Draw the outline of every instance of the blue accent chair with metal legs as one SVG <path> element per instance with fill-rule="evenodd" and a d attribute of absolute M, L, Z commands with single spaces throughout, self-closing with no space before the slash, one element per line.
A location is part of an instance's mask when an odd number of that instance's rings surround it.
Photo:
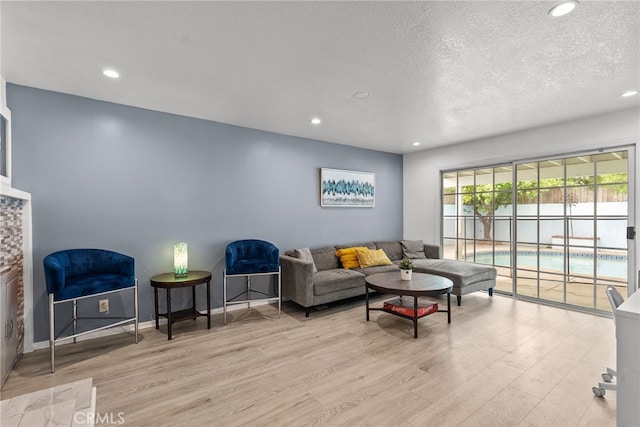
<path fill-rule="evenodd" d="M 51 362 L 51 372 L 55 372 L 55 345 L 60 342 L 72 339 L 75 343 L 78 336 L 117 326 L 133 323 L 135 328 L 135 342 L 138 343 L 138 284 L 135 275 L 135 263 L 132 257 L 112 251 L 100 249 L 71 249 L 57 252 L 48 255 L 43 259 L 46 286 L 49 295 L 50 335 L 49 339 Z M 108 316 L 92 317 L 78 317 L 77 303 L 84 299 L 105 296 L 118 292 L 133 292 L 133 317 L 112 317 Z M 70 321 L 57 334 L 55 324 L 55 306 L 68 303 L 72 304 L 73 315 Z M 78 333 L 78 321 L 93 319 L 94 323 L 103 324 Z M 69 327 L 73 327 L 73 334 L 62 336 Z M 109 321 L 108 325 L 103 325 L 105 320 Z"/>
<path fill-rule="evenodd" d="M 225 253 L 225 268 L 223 275 L 224 324 L 227 324 L 227 306 L 238 304 L 245 304 L 250 308 L 252 302 L 277 302 L 278 308 L 278 318 L 280 317 L 281 305 L 281 276 L 279 250 L 275 245 L 267 241 L 254 239 L 233 241 L 227 245 Z M 277 296 L 252 288 L 251 279 L 258 276 L 277 276 Z M 228 278 L 246 277 L 246 290 L 233 297 L 228 297 Z M 257 294 L 258 298 L 252 298 Z"/>

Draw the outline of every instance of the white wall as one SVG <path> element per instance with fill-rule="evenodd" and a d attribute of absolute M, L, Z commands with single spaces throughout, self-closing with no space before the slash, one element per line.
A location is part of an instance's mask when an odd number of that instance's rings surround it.
<path fill-rule="evenodd" d="M 430 243 L 440 243 L 440 215 L 441 211 L 440 190 L 440 170 L 492 165 L 509 161 L 557 155 L 595 149 L 629 145 L 635 146 L 635 160 L 636 170 L 640 165 L 640 109 L 635 108 L 610 114 L 587 118 L 459 144 L 419 152 L 405 155 L 403 161 L 403 212 L 403 236 L 408 239 L 420 239 Z M 640 226 L 637 216 L 640 211 L 640 197 L 636 196 L 640 188 L 640 173 L 634 173 L 636 197 L 635 210 L 630 206 L 630 225 Z M 635 265 L 639 267 L 638 256 L 640 252 L 640 229 L 635 248 Z"/>

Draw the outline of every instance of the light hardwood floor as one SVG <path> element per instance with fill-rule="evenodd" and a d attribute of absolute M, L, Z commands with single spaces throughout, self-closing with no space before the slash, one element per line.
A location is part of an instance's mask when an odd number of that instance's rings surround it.
<path fill-rule="evenodd" d="M 48 350 L 40 350 L 23 356 L 2 390 L 2 399 L 90 377 L 97 389 L 97 414 L 121 414 L 127 426 L 390 426 L 411 427 L 428 426 L 615 426 L 615 392 L 608 392 L 604 400 L 594 397 L 591 390 L 606 366 L 615 367 L 615 339 L 612 319 L 530 303 L 498 295 L 491 298 L 481 291 L 464 297 L 462 307 L 453 307 L 452 324 L 448 325 L 444 314 L 436 313 L 420 320 L 418 339 L 413 339 L 412 322 L 381 312 L 372 312 L 372 320 L 366 323 L 363 298 L 313 312 L 308 319 L 296 305 L 285 303 L 280 321 L 273 306 L 232 312 L 230 324 L 223 326 L 220 314 L 213 317 L 211 330 L 206 330 L 206 318 L 174 324 L 174 340 L 167 341 L 166 328 L 141 330 L 142 338 L 136 346 L 128 333 L 58 347 L 56 354 L 56 374 L 49 373 Z M 375 303 L 380 304 L 383 296 L 376 296 Z"/>

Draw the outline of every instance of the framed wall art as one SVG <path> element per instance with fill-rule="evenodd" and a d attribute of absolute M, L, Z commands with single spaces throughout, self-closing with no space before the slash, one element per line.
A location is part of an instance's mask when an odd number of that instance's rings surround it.
<path fill-rule="evenodd" d="M 320 193 L 322 207 L 375 207 L 375 173 L 332 169 L 326 168 L 320 168 L 320 180 L 321 186 Z"/>

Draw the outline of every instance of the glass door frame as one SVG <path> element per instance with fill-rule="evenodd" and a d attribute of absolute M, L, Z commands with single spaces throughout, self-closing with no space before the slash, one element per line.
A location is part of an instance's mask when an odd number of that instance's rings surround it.
<path fill-rule="evenodd" d="M 628 160 L 629 158 L 628 168 L 628 226 L 634 230 L 635 234 L 634 239 L 627 239 L 628 261 L 628 283 L 627 287 L 628 297 L 638 289 L 640 285 L 640 266 L 636 264 L 637 256 L 637 241 L 640 237 L 637 229 L 636 214 L 636 196 L 637 192 L 636 185 L 637 174 L 636 149 L 635 144 L 623 147 L 628 151 Z"/>

